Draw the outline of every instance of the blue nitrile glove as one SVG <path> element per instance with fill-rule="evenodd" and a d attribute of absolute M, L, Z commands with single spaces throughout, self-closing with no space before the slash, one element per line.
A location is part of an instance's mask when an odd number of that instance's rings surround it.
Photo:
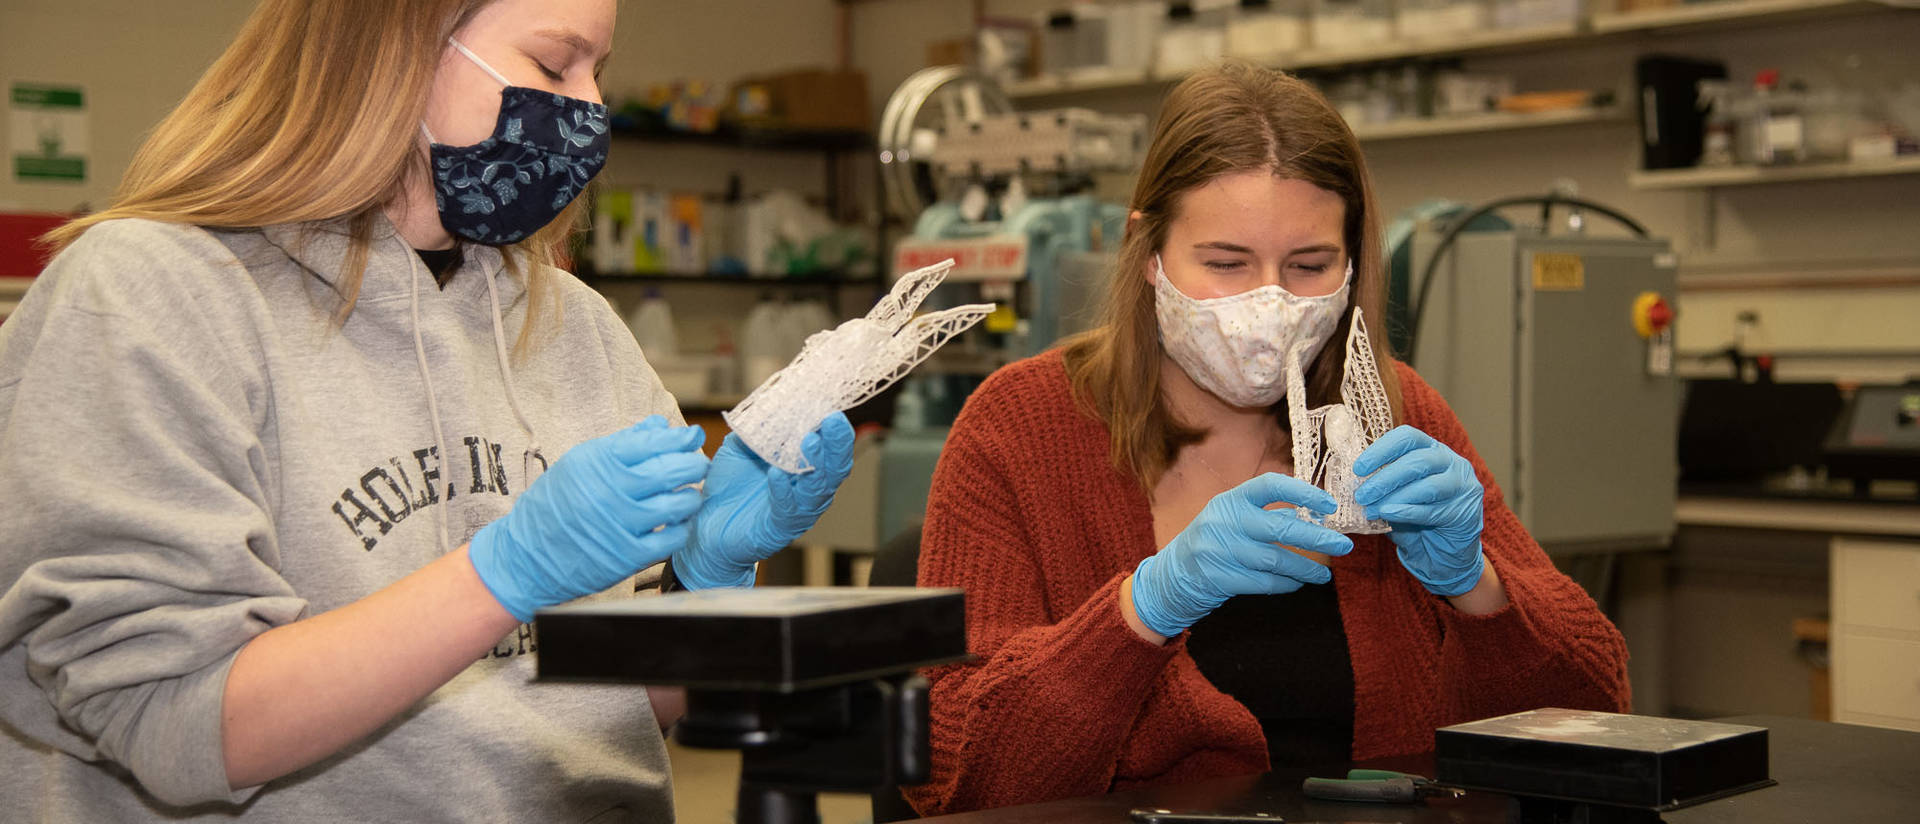
<path fill-rule="evenodd" d="M 1361 453 L 1352 466 L 1356 476 L 1369 477 L 1355 492 L 1354 502 L 1364 507 L 1367 517 L 1388 521 L 1403 566 L 1431 592 L 1445 597 L 1465 594 L 1477 584 L 1485 565 L 1480 541 L 1483 525 L 1483 490 L 1469 461 L 1418 429 L 1403 425 L 1390 431 Z"/>
<path fill-rule="evenodd" d="M 728 434 L 715 454 L 704 488 L 705 501 L 695 519 L 691 539 L 673 558 L 674 575 L 688 589 L 752 586 L 755 563 L 776 553 L 806 532 L 829 506 L 838 487 L 852 469 L 854 432 L 844 414 L 835 411 L 802 440 L 801 452 L 813 471 L 791 474 L 764 461 L 733 434 Z"/>
<path fill-rule="evenodd" d="M 1290 509 L 1266 510 L 1264 506 L 1282 501 L 1330 515 L 1338 507 L 1331 496 L 1303 480 L 1268 472 L 1214 497 L 1191 523 L 1159 552 L 1141 561 L 1133 575 L 1132 600 L 1136 614 L 1147 628 L 1165 637 L 1175 636 L 1236 595 L 1289 593 L 1308 583 L 1330 582 L 1332 571 L 1275 543 L 1332 555 L 1345 555 L 1353 549 L 1351 539 L 1323 526 L 1305 521 Z"/>
<path fill-rule="evenodd" d="M 654 415 L 631 427 L 573 446 L 523 492 L 507 514 L 480 529 L 470 541 L 469 556 L 482 581 L 512 616 L 525 623 L 537 609 L 601 591 L 642 569 L 662 561 L 687 541 L 690 519 L 700 505 L 700 492 L 691 486 L 707 475 L 708 459 L 698 450 L 705 437 L 699 426 L 670 427 L 665 418 Z"/>

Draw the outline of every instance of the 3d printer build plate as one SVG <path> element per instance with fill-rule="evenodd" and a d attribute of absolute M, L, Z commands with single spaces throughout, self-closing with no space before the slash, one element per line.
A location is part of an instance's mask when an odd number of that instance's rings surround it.
<path fill-rule="evenodd" d="M 1449 786 L 1494 790 L 1508 794 L 1665 811 L 1776 783 L 1769 776 L 1768 730 L 1761 727 L 1592 711 L 1546 708 L 1440 728 L 1435 733 L 1436 780 Z"/>
<path fill-rule="evenodd" d="M 788 692 L 850 682 L 959 660 L 967 655 L 963 595 L 959 589 L 761 587 L 749 589 L 720 589 L 563 606 L 539 611 L 535 619 L 540 679 Z"/>

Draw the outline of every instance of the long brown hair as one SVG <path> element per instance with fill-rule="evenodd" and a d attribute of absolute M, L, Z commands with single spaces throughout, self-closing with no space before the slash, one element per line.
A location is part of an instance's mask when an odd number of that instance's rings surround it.
<path fill-rule="evenodd" d="M 1384 335 L 1385 286 L 1378 217 L 1365 162 L 1356 138 L 1335 109 L 1312 86 L 1286 73 L 1231 60 L 1192 75 L 1172 89 L 1165 100 L 1130 205 L 1139 214 L 1129 222 L 1101 312 L 1101 324 L 1062 343 L 1063 353 L 1076 398 L 1111 429 L 1110 454 L 1116 467 L 1137 477 L 1149 490 L 1167 469 L 1180 447 L 1200 440 L 1206 433 L 1176 419 L 1163 398 L 1159 379 L 1162 360 L 1152 286 L 1144 276 L 1165 239 L 1183 195 L 1224 175 L 1265 169 L 1278 177 L 1305 181 L 1340 196 L 1345 206 L 1344 239 L 1357 274 L 1353 298 L 1331 338 L 1307 370 L 1308 407 L 1337 401 L 1352 307 L 1364 308 L 1369 321 L 1368 337 L 1375 353 L 1389 352 Z M 1399 386 L 1391 367 L 1380 370 L 1397 420 L 1401 418 Z M 1284 402 L 1272 412 L 1286 426 Z"/>
<path fill-rule="evenodd" d="M 64 248 L 95 224 L 120 217 L 213 227 L 240 228 L 346 218 L 351 241 L 341 277 L 337 321 L 343 324 L 358 298 L 375 226 L 384 207 L 402 193 L 408 174 L 428 174 L 418 129 L 448 37 L 492 0 L 262 0 L 236 38 L 175 109 L 158 124 L 135 155 L 108 209 L 70 221 L 41 239 L 54 252 Z M 554 222 L 517 246 L 530 265 L 524 273 L 511 250 L 506 257 L 511 272 L 526 279 L 529 309 L 515 351 L 528 347 L 538 311 L 552 302 L 549 272 L 580 215 L 578 200 Z"/>

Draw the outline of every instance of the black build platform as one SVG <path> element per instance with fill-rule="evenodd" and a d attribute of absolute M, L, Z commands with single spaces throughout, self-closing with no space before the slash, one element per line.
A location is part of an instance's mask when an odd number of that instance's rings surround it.
<path fill-rule="evenodd" d="M 1774 783 L 1769 775 L 1767 729 L 1761 727 L 1567 709 L 1540 709 L 1441 728 L 1436 731 L 1436 778 L 1440 783 L 1472 789 L 1496 790 L 1510 795 L 1651 811 L 1668 811 Z"/>
<path fill-rule="evenodd" d="M 610 682 L 785 693 L 842 684 L 959 660 L 967 656 L 963 596 L 959 589 L 762 587 L 684 592 L 612 602 L 579 604 L 541 610 L 534 620 L 539 646 L 537 675 L 544 680 Z"/>

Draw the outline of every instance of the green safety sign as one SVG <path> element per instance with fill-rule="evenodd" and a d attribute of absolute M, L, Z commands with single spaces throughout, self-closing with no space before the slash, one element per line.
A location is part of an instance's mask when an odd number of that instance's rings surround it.
<path fill-rule="evenodd" d="M 84 91 L 76 86 L 24 83 L 13 83 L 9 95 L 9 157 L 14 181 L 21 182 L 62 181 L 80 182 L 86 179 L 89 138 Z"/>

